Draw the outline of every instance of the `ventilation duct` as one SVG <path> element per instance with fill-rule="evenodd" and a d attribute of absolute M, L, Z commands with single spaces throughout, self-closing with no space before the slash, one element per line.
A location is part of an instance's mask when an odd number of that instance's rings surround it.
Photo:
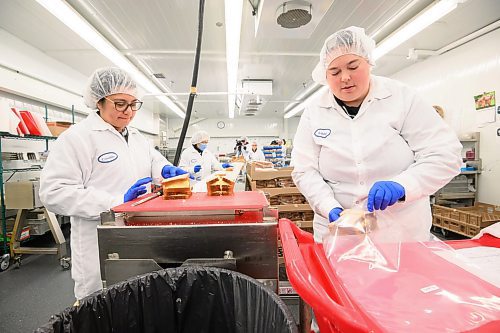
<path fill-rule="evenodd" d="M 298 28 L 307 24 L 311 21 L 312 17 L 312 6 L 309 2 L 305 1 L 296 0 L 292 1 L 285 2 L 280 6 L 278 8 L 276 14 L 276 22 L 282 27 L 288 29 L 294 29 Z"/>

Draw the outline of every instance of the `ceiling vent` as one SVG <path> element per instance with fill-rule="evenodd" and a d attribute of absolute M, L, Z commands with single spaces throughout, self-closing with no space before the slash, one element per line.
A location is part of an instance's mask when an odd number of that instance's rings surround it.
<path fill-rule="evenodd" d="M 309 2 L 305 1 L 296 0 L 292 1 L 285 2 L 280 6 L 278 8 L 276 12 L 276 20 L 279 25 L 284 28 L 289 29 L 293 29 L 298 28 L 307 24 L 311 21 L 312 17 L 312 6 Z"/>
<path fill-rule="evenodd" d="M 257 98 L 258 99 L 253 99 L 248 102 L 248 105 L 253 107 L 257 107 L 262 105 L 262 101 L 259 97 L 258 95 Z"/>
<path fill-rule="evenodd" d="M 158 79 L 164 79 L 166 78 L 164 74 L 162 73 L 154 73 L 153 76 Z"/>

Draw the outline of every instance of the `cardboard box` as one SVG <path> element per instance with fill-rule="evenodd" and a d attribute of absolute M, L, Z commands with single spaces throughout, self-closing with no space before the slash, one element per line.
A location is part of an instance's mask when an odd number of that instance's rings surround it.
<path fill-rule="evenodd" d="M 284 205 L 278 205 L 273 207 L 277 207 L 279 212 L 283 212 L 302 211 L 312 211 L 312 210 L 309 204 L 288 204 Z"/>
<path fill-rule="evenodd" d="M 293 171 L 293 167 L 277 168 L 259 168 L 252 164 L 247 164 L 247 174 L 251 180 L 268 180 L 276 178 L 285 177 L 291 177 L 291 172 Z"/>
<path fill-rule="evenodd" d="M 272 197 L 273 196 L 284 194 L 299 194 L 301 193 L 297 187 L 292 187 L 272 188 L 255 188 L 255 184 L 254 183 L 251 190 L 255 190 L 263 192 L 268 195 Z"/>
<path fill-rule="evenodd" d="M 69 122 L 65 122 L 59 121 L 61 122 L 47 122 L 47 126 L 53 136 L 57 137 L 63 132 L 69 128 L 69 127 L 73 124 Z"/>
<path fill-rule="evenodd" d="M 39 195 L 39 181 L 23 181 L 19 182 L 9 182 L 5 183 L 5 204 L 7 209 L 31 209 L 43 206 L 40 200 Z"/>

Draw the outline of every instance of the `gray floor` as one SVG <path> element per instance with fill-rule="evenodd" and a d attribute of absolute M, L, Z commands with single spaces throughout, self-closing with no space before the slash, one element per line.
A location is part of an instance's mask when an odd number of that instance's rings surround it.
<path fill-rule="evenodd" d="M 48 321 L 51 315 L 60 312 L 74 303 L 73 286 L 69 270 L 62 270 L 56 255 L 31 255 L 24 256 L 20 268 L 10 267 L 7 271 L 0 273 L 0 332 L 31 332 Z M 54 243 L 50 233 L 40 237 L 34 241 L 23 245 L 28 246 L 53 246 Z M 235 191 L 244 191 L 245 184 L 243 178 L 235 184 Z M 63 226 L 63 233 L 65 234 L 69 253 L 69 224 Z"/>
<path fill-rule="evenodd" d="M 51 315 L 61 311 L 74 303 L 73 286 L 69 270 L 62 270 L 56 255 L 31 255 L 23 257 L 21 268 L 10 267 L 7 271 L 0 273 L 0 332 L 31 332 L 48 321 Z M 50 233 L 40 237 L 33 242 L 27 243 L 26 246 L 52 246 L 53 242 Z M 69 225 L 64 225 L 63 231 L 66 237 L 69 233 Z"/>

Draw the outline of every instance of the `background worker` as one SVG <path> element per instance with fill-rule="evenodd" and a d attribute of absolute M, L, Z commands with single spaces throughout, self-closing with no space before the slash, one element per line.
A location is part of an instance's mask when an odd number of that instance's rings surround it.
<path fill-rule="evenodd" d="M 208 132 L 201 130 L 194 133 L 191 139 L 191 146 L 186 148 L 182 153 L 179 165 L 182 168 L 189 171 L 192 177 L 194 177 L 195 181 L 199 181 L 208 176 L 214 171 L 220 170 L 233 166 L 228 163 L 221 164 L 210 150 L 207 149 L 210 138 Z"/>
<path fill-rule="evenodd" d="M 97 111 L 90 113 L 85 120 L 72 126 L 59 137 L 52 147 L 40 179 L 40 199 L 48 210 L 58 214 L 70 216 L 71 224 L 71 235 L 72 277 L 75 283 L 74 292 L 78 300 L 92 293 L 102 289 L 97 238 L 97 227 L 100 223 L 100 214 L 115 206 L 134 199 L 147 192 L 146 185 L 155 177 L 167 178 L 186 173 L 186 171 L 173 166 L 157 151 L 149 144 L 148 140 L 135 129 L 128 126 L 142 106 L 142 102 L 138 99 L 137 86 L 128 73 L 118 68 L 103 68 L 95 71 L 89 80 L 84 95 L 86 106 Z"/>
<path fill-rule="evenodd" d="M 248 161 L 265 161 L 265 157 L 262 150 L 257 148 L 259 147 L 258 146 L 256 141 L 253 141 L 251 145 L 251 149 L 249 152 L 248 157 Z"/>
<path fill-rule="evenodd" d="M 234 152 L 236 157 L 240 157 L 240 156 L 244 157 L 245 160 L 248 160 L 249 149 L 248 144 L 248 138 L 246 137 L 241 137 L 240 139 L 236 140 L 236 145 L 234 148 Z"/>
<path fill-rule="evenodd" d="M 371 75 L 371 69 L 374 64 L 372 53 L 376 44 L 361 28 L 351 27 L 339 31 L 327 38 L 320 53 L 320 59 L 312 74 L 314 81 L 330 88 L 309 104 L 301 117 L 294 141 L 292 160 L 294 167 L 292 178 L 315 212 L 313 227 L 315 239 L 319 243 L 328 231 L 328 224 L 337 220 L 344 209 L 355 207 L 375 211 L 379 222 L 379 229 L 394 239 L 428 239 L 432 219 L 429 197 L 460 172 L 461 158 L 461 145 L 455 134 L 439 117 L 436 111 L 409 88 L 394 80 Z"/>

